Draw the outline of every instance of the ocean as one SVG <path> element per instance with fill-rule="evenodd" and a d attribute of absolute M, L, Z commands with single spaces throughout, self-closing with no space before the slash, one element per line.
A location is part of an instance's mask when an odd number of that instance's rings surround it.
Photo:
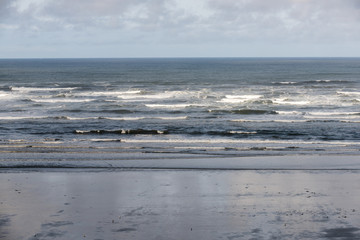
<path fill-rule="evenodd" d="M 0 59 L 0 154 L 2 159 L 43 158 L 48 159 L 60 152 L 63 159 L 97 155 L 118 158 L 125 155 L 127 159 L 150 156 L 199 156 L 226 157 L 332 154 L 360 155 L 360 58 L 193 58 L 149 59 Z"/>

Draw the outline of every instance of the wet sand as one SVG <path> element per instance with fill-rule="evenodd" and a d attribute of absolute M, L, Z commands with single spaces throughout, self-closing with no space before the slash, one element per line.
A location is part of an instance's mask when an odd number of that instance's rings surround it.
<path fill-rule="evenodd" d="M 231 239 L 360 239 L 360 170 L 353 169 L 345 170 L 202 170 L 109 169 L 44 169 L 40 168 L 26 169 L 0 169 L 0 239 L 12 240 L 17 239 L 105 239 Z"/>

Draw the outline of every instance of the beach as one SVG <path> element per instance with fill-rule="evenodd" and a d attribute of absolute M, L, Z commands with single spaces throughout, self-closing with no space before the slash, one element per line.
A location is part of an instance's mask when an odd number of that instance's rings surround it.
<path fill-rule="evenodd" d="M 186 169 L 186 162 L 191 161 L 183 159 L 184 167 L 166 165 L 161 169 L 156 169 L 156 164 L 162 164 L 165 160 L 154 160 L 151 166 L 136 166 L 128 167 L 99 168 L 98 165 L 72 168 L 34 168 L 3 167 L 0 171 L 0 239 L 150 239 L 360 239 L 360 210 L 358 201 L 360 197 L 360 171 L 358 158 L 346 156 L 314 156 L 303 159 L 308 165 L 294 164 L 276 168 L 284 162 L 295 162 L 290 156 L 269 158 L 264 157 L 237 159 L 239 165 L 244 164 L 244 168 L 234 168 L 235 159 L 216 159 L 217 164 L 224 160 L 222 169 L 217 166 L 211 167 L 211 159 L 199 159 Z M 315 162 L 316 158 L 320 163 L 326 160 L 334 164 L 322 167 Z M 208 163 L 209 167 L 200 166 L 196 167 L 197 162 Z M 347 163 L 341 168 L 337 164 L 341 162 Z M 167 159 L 169 163 L 175 160 Z"/>
<path fill-rule="evenodd" d="M 360 101 L 359 58 L 117 58 L 65 59 L 0 59 L 0 240 L 90 239 L 94 240 L 129 239 L 194 239 L 198 240 L 225 239 L 326 239 L 347 240 L 360 239 L 360 151 Z"/>

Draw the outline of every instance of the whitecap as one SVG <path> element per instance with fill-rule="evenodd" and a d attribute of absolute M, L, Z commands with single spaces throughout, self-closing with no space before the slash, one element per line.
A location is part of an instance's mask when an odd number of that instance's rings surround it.
<path fill-rule="evenodd" d="M 94 99 L 30 99 L 31 101 L 41 103 L 72 103 L 89 102 L 94 101 Z"/>
<path fill-rule="evenodd" d="M 142 93 L 142 91 L 140 90 L 131 90 L 127 91 L 106 91 L 90 92 L 86 92 L 78 93 L 75 95 L 80 96 L 95 96 L 93 97 L 102 96 L 110 96 L 117 97 L 121 98 L 123 96 L 124 98 L 129 97 L 135 97 L 140 95 L 137 95 Z M 133 95 L 135 96 L 130 96 Z"/>
<path fill-rule="evenodd" d="M 233 119 L 228 121 L 233 122 L 245 122 L 262 123 L 267 123 L 271 122 L 280 123 L 301 123 L 306 122 L 306 120 L 302 120 L 288 119 L 290 120 L 286 119 L 269 120 L 260 120 L 244 119 Z"/>
<path fill-rule="evenodd" d="M 276 112 L 280 115 L 302 115 L 306 114 L 304 112 L 296 111 L 278 111 Z"/>
<path fill-rule="evenodd" d="M 352 115 L 359 115 L 360 113 L 360 112 L 308 112 L 307 115 L 316 116 L 332 116 L 347 115 L 345 116 Z"/>
<path fill-rule="evenodd" d="M 7 98 L 7 97 L 11 95 L 6 93 L 0 92 L 0 98 Z"/>
<path fill-rule="evenodd" d="M 122 118 L 116 117 L 101 117 L 101 119 L 113 120 L 120 121 L 136 121 L 145 119 L 145 117 L 120 117 Z"/>
<path fill-rule="evenodd" d="M 279 84 L 287 85 L 296 84 L 296 82 L 279 82 Z M 276 82 L 275 81 L 275 83 L 276 83 Z"/>
<path fill-rule="evenodd" d="M 316 80 L 316 82 L 323 83 L 325 82 L 326 83 L 332 82 L 332 80 Z"/>
<path fill-rule="evenodd" d="M 225 98 L 224 98 L 217 102 L 232 103 L 241 103 L 251 101 L 258 99 L 259 99 L 264 96 L 262 95 L 226 95 Z"/>
<path fill-rule="evenodd" d="M 230 134 L 257 134 L 257 132 L 255 131 L 250 132 L 244 131 L 229 131 Z"/>
<path fill-rule="evenodd" d="M 194 106 L 196 105 L 188 104 L 147 104 L 144 106 L 151 108 L 164 108 L 168 109 L 167 108 L 171 109 L 176 108 L 185 108 L 187 107 Z"/>
<path fill-rule="evenodd" d="M 344 91 L 337 91 L 336 93 L 340 95 L 349 96 L 349 97 L 358 96 L 360 95 L 360 92 L 356 92 Z"/>
<path fill-rule="evenodd" d="M 178 117 L 153 117 L 153 119 L 168 120 L 184 120 L 188 119 L 188 116 L 180 116 Z"/>
<path fill-rule="evenodd" d="M 301 101 L 291 100 L 284 98 L 282 99 L 274 99 L 272 102 L 276 104 L 283 105 L 306 105 L 310 104 L 310 101 Z"/>
<path fill-rule="evenodd" d="M 72 87 L 66 88 L 45 88 L 29 87 L 11 87 L 11 90 L 14 91 L 26 92 L 43 91 L 68 91 L 76 89 L 77 88 Z"/>
<path fill-rule="evenodd" d="M 17 120 L 32 119 L 44 119 L 49 117 L 46 116 L 0 116 L 0 120 Z"/>

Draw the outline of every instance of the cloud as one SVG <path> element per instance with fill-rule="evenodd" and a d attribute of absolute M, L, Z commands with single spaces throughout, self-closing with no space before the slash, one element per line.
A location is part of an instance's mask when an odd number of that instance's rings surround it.
<path fill-rule="evenodd" d="M 171 1 L 159 0 L 145 1 L 147 0 L 104 0 L 100 1 L 96 0 L 50 0 L 42 2 L 38 1 L 37 4 L 30 4 L 22 11 L 22 15 L 26 15 L 29 20 L 38 27 L 47 26 L 45 23 L 50 23 L 54 24 L 54 30 L 59 30 L 73 28 L 77 30 L 96 28 L 102 29 L 105 28 L 115 29 L 124 28 L 136 28 L 143 29 L 166 26 L 167 19 L 171 19 L 170 13 Z"/>
<path fill-rule="evenodd" d="M 266 39 L 279 41 L 283 40 L 298 41 L 339 40 L 343 40 L 346 35 L 359 39 L 359 34 L 354 30 L 359 28 L 359 19 L 360 13 L 359 9 L 354 9 L 354 4 L 358 4 L 358 1 L 322 0 L 274 0 L 270 1 L 256 0 L 242 0 L 238 1 L 224 0 L 208 0 L 209 6 L 214 12 L 214 18 L 218 23 L 218 28 L 222 28 L 227 33 L 235 38 L 248 38 L 256 40 Z M 351 34 L 348 33 L 354 28 Z"/>
<path fill-rule="evenodd" d="M 14 10 L 13 6 L 12 5 L 12 1 L 10 0 L 1 0 L 0 3 L 0 20 L 3 21 L 8 19 L 11 15 Z"/>
<path fill-rule="evenodd" d="M 164 0 L 76 0 L 54 0 L 48 1 L 32 0 L 17 0 L 29 4 L 19 13 L 18 23 L 22 30 L 26 29 L 43 31 L 60 31 L 64 29 L 74 29 L 78 31 L 89 29 L 127 30 L 132 29 L 136 31 L 153 32 L 162 31 L 165 39 L 169 39 L 170 33 L 175 35 L 174 41 L 179 41 L 177 31 L 182 33 L 182 40 L 194 40 L 198 39 L 212 41 L 228 39 L 230 41 L 247 41 L 252 40 L 261 41 L 265 39 L 271 41 L 295 40 L 302 41 L 315 41 L 319 39 L 336 40 L 359 38 L 358 30 L 360 19 L 360 3 L 356 0 L 274 0 L 270 1 L 256 0 L 198 0 L 196 5 L 190 1 Z"/>
<path fill-rule="evenodd" d="M 163 46 L 168 52 L 172 45 L 178 49 L 201 49 L 205 46 L 220 49 L 222 47 L 242 49 L 251 46 L 283 46 L 312 44 L 313 45 L 357 43 L 360 39 L 360 1 L 356 0 L 273 0 L 269 1 L 257 0 L 125 0 L 0 0 L 0 35 L 7 35 L 9 44 L 27 46 L 70 46 L 90 46 L 127 46 L 131 45 L 159 49 Z M 16 40 L 11 41 L 11 35 L 16 35 Z"/>

